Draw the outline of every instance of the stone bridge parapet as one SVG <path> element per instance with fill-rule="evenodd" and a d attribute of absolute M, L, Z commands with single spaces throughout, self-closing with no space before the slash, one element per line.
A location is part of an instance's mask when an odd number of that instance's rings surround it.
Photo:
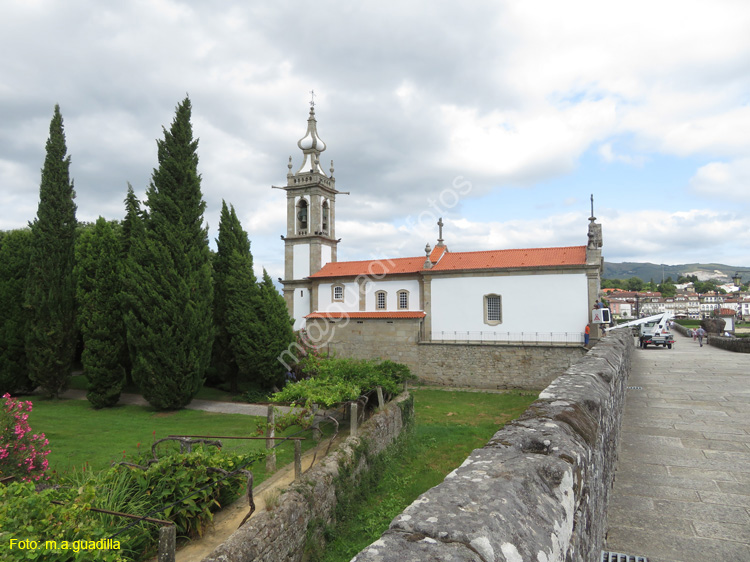
<path fill-rule="evenodd" d="M 624 400 L 634 346 L 631 334 L 613 332 L 602 340 L 582 359 L 553 381 L 521 417 L 496 433 L 484 448 L 476 450 L 439 485 L 423 494 L 392 522 L 389 529 L 376 541 L 355 557 L 356 562 L 406 562 L 428 560 L 442 562 L 532 561 L 537 562 L 594 562 L 600 559 L 607 526 L 606 511 L 615 471 Z"/>

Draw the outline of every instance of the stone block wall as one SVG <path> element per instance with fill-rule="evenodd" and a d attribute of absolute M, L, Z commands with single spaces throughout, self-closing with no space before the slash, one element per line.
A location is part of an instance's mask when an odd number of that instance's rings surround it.
<path fill-rule="evenodd" d="M 541 345 L 511 345 L 456 343 L 451 344 L 425 342 L 418 344 L 419 364 L 415 372 L 420 380 L 429 384 L 487 389 L 543 389 L 585 354 L 586 350 L 581 346 L 572 347 Z"/>
<path fill-rule="evenodd" d="M 315 342 L 321 342 L 321 347 L 340 356 L 362 359 L 387 359 L 407 365 L 422 382 L 435 385 L 493 389 L 542 389 L 584 355 L 587 351 L 580 345 L 517 345 L 497 343 L 445 343 L 419 342 L 419 319 L 385 319 L 360 321 L 349 319 L 345 321 L 316 320 L 308 323 L 308 332 Z"/>
<path fill-rule="evenodd" d="M 336 506 L 336 493 L 334 481 L 339 474 L 342 466 L 352 466 L 352 478 L 368 468 L 365 456 L 355 456 L 355 450 L 359 444 L 366 441 L 369 453 L 379 454 L 399 436 L 404 425 L 413 414 L 413 400 L 407 392 L 393 400 L 361 426 L 358 437 L 350 437 L 340 446 L 291 485 L 289 489 L 279 497 L 278 506 L 272 511 L 257 512 L 225 542 L 211 553 L 203 562 L 256 562 L 301 561 L 308 536 L 308 527 L 315 522 L 330 523 Z"/>
<path fill-rule="evenodd" d="M 630 333 L 613 333 L 601 341 L 580 361 L 551 383 L 519 419 L 497 432 L 484 448 L 475 450 L 464 463 L 445 478 L 444 482 L 423 494 L 390 524 L 390 528 L 376 541 L 355 557 L 356 562 L 476 561 L 595 562 L 599 560 L 607 526 L 606 510 L 614 476 L 625 392 L 634 345 Z"/>
<path fill-rule="evenodd" d="M 714 335 L 711 335 L 707 338 L 707 342 L 711 345 L 723 349 L 735 352 L 744 353 L 750 353 L 750 338 L 734 338 Z"/>

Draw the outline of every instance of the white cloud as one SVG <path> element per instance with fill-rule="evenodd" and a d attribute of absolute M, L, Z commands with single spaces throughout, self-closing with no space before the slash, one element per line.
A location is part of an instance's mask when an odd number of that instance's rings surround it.
<path fill-rule="evenodd" d="M 729 162 L 712 162 L 699 168 L 696 173 L 690 180 L 690 188 L 699 194 L 708 197 L 722 197 L 734 200 L 750 200 L 750 158 L 743 158 Z"/>
<path fill-rule="evenodd" d="M 215 238 L 221 199 L 233 203 L 264 264 L 277 273 L 283 266 L 283 246 L 277 236 L 285 230 L 285 197 L 269 186 L 285 184 L 287 156 L 300 163 L 296 141 L 303 136 L 310 89 L 315 89 L 320 135 L 328 144 L 324 162 L 335 159 L 338 188 L 352 195 L 337 199 L 342 255 L 354 260 L 381 246 L 384 255 L 420 255 L 426 242 L 434 243 L 436 235 L 430 202 L 459 175 L 471 179 L 474 189 L 444 216 L 448 245 L 463 250 L 585 243 L 586 216 L 573 212 L 583 195 L 594 192 L 614 210 L 597 212 L 605 229 L 605 256 L 667 260 L 673 251 L 684 256 L 734 255 L 750 265 L 750 248 L 728 232 L 747 233 L 750 131 L 750 5 L 741 0 L 716 0 L 709 3 L 636 0 L 626 5 L 585 0 L 545 4 L 543 11 L 534 3 L 427 4 L 385 1 L 348 4 L 323 0 L 301 11 L 291 3 L 244 3 L 233 0 L 212 5 L 176 0 L 143 0 L 107 5 L 91 0 L 61 2 L 8 1 L 0 25 L 0 49 L 13 55 L 0 59 L 0 228 L 16 228 L 34 217 L 48 123 L 55 103 L 61 103 L 81 219 L 122 218 L 126 180 L 142 193 L 157 162 L 155 140 L 172 120 L 174 106 L 190 93 L 211 239 Z M 670 198 L 655 204 L 645 186 L 617 184 L 619 192 L 601 193 L 620 162 L 670 185 Z M 484 223 L 478 215 L 457 217 L 468 200 L 499 207 L 484 215 L 509 219 Z M 552 181 L 566 186 L 556 205 L 538 194 Z M 665 160 L 698 170 L 689 184 L 666 167 Z M 507 208 L 486 196 L 499 191 L 510 203 Z M 425 214 L 424 224 L 412 229 L 402 225 Z M 581 158 L 594 150 L 600 158 Z"/>

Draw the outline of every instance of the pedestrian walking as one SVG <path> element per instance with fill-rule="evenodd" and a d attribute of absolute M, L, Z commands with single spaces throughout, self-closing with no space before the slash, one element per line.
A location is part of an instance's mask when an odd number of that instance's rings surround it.
<path fill-rule="evenodd" d="M 701 348 L 703 345 L 703 339 L 706 335 L 707 337 L 707 332 L 702 328 L 704 327 L 699 327 L 696 331 L 697 338 Z"/>
<path fill-rule="evenodd" d="M 584 335 L 585 345 L 588 346 L 590 337 L 590 326 L 588 323 L 585 328 Z"/>

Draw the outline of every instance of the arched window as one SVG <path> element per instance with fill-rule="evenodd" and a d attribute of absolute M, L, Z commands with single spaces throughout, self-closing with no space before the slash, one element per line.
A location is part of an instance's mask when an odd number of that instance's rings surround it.
<path fill-rule="evenodd" d="M 375 298 L 376 310 L 387 310 L 387 295 L 386 291 L 377 291 L 375 294 Z"/>
<path fill-rule="evenodd" d="M 397 293 L 398 310 L 409 310 L 409 291 L 405 290 L 399 290 Z"/>
<path fill-rule="evenodd" d="M 306 200 L 303 198 L 297 203 L 297 234 L 306 234 L 308 227 L 308 205 Z"/>
<path fill-rule="evenodd" d="M 484 323 L 490 325 L 497 325 L 502 323 L 502 296 L 495 294 L 484 295 Z"/>

